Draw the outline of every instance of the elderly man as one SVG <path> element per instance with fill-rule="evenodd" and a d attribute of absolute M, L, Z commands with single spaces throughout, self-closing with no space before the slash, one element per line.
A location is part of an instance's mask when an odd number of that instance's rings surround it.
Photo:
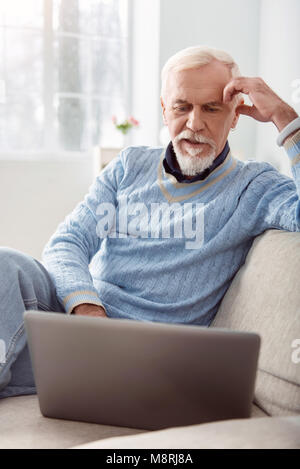
<path fill-rule="evenodd" d="M 243 263 L 255 237 L 269 228 L 300 232 L 299 198 L 300 184 L 300 119 L 292 108 L 284 102 L 259 78 L 243 78 L 232 58 L 224 52 L 203 47 L 196 47 L 183 50 L 171 58 L 163 68 L 161 101 L 165 123 L 169 128 L 171 141 L 167 148 L 131 147 L 126 149 L 101 172 L 85 198 L 57 229 L 44 250 L 43 264 L 16 251 L 2 248 L 1 252 L 0 331 L 6 346 L 6 357 L 0 372 L 0 397 L 35 392 L 21 314 L 26 309 L 46 310 L 93 316 L 102 316 L 151 321 L 195 324 L 209 326 L 217 312 L 222 299 L 234 276 Z M 283 144 L 291 161 L 294 180 L 280 174 L 269 164 L 252 161 L 245 163 L 234 158 L 229 149 L 228 134 L 237 124 L 241 113 L 260 121 L 274 123 L 279 131 L 278 144 Z M 245 106 L 241 94 L 247 94 L 254 105 Z"/>

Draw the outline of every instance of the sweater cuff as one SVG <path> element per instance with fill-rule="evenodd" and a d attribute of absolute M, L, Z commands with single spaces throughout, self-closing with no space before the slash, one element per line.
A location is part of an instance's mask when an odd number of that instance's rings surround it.
<path fill-rule="evenodd" d="M 282 129 L 277 138 L 277 143 L 279 146 L 283 146 L 283 142 L 294 132 L 300 129 L 300 118 L 299 116 L 292 121 L 286 126 Z"/>
<path fill-rule="evenodd" d="M 67 314 L 70 314 L 74 308 L 75 307 L 81 304 L 87 303 L 92 304 L 94 304 L 100 306 L 105 310 L 104 306 L 99 299 L 97 293 L 93 291 L 86 290 L 82 290 L 80 291 L 76 291 L 71 293 L 63 299 L 64 308 L 65 308 Z"/>
<path fill-rule="evenodd" d="M 291 165 L 293 166 L 300 162 L 300 130 L 298 130 L 294 135 L 286 139 L 285 144 L 284 142 L 284 147 L 291 161 Z"/>

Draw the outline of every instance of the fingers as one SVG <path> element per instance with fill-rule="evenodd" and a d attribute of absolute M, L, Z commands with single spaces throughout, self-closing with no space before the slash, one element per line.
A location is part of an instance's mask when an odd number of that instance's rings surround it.
<path fill-rule="evenodd" d="M 236 112 L 238 112 L 240 114 L 246 115 L 252 117 L 254 116 L 255 108 L 254 106 L 242 105 L 241 105 L 236 108 Z"/>
<path fill-rule="evenodd" d="M 228 103 L 232 101 L 233 97 L 239 93 L 247 94 L 253 106 L 244 105 L 241 101 L 235 110 L 240 113 L 251 117 L 261 122 L 275 122 L 276 116 L 282 113 L 282 109 L 286 105 L 272 89 L 266 84 L 262 78 L 236 77 L 231 80 L 225 87 L 223 91 L 223 102 Z"/>
<path fill-rule="evenodd" d="M 243 79 L 239 77 L 230 81 L 225 87 L 223 91 L 223 99 L 224 103 L 226 103 L 230 102 L 235 95 L 242 92 L 243 93 L 248 94 L 248 90 L 245 88 L 245 84 Z"/>
<path fill-rule="evenodd" d="M 258 77 L 236 77 L 231 80 L 225 87 L 223 91 L 223 99 L 225 103 L 231 101 L 234 95 L 241 93 L 249 95 L 255 93 L 263 93 L 265 94 L 271 92 L 275 97 L 275 94 L 266 84 L 262 78 Z"/>
<path fill-rule="evenodd" d="M 92 317 L 107 317 L 107 316 L 104 311 L 89 310 L 87 311 L 77 313 L 77 315 L 80 315 Z"/>

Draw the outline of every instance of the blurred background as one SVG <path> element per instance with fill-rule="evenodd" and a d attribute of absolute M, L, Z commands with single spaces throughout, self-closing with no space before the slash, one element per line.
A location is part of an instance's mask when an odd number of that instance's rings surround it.
<path fill-rule="evenodd" d="M 99 170 L 99 158 L 107 149 L 110 158 L 126 145 L 165 145 L 168 141 L 168 135 L 162 123 L 160 104 L 160 70 L 169 57 L 182 48 L 199 44 L 204 44 L 226 50 L 235 58 L 244 76 L 260 76 L 286 101 L 300 113 L 300 0 L 23 0 L 0 0 L 0 212 L 1 216 L 0 245 L 10 246 L 39 258 L 43 247 L 57 226 L 84 196 Z M 230 135 L 230 143 L 233 154 L 240 159 L 255 159 L 268 161 L 283 173 L 290 175 L 290 168 L 283 149 L 276 147 L 277 129 L 271 124 L 257 124 L 247 117 L 242 116 L 235 132 Z M 131 116 L 139 122 L 124 135 L 115 124 L 122 122 Z"/>

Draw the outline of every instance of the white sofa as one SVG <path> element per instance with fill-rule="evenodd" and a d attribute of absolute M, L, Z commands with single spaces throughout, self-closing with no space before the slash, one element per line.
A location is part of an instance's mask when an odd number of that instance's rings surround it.
<path fill-rule="evenodd" d="M 300 347 L 299 343 L 300 335 L 300 234 L 274 230 L 270 230 L 255 240 L 244 265 L 237 274 L 225 296 L 212 326 L 240 330 L 258 332 L 262 339 L 254 400 L 251 418 L 215 422 L 148 432 L 141 430 L 44 418 L 40 413 L 36 396 L 22 396 L 0 400 L 0 448 L 116 448 L 120 449 L 139 448 L 180 448 L 300 448 Z"/>

